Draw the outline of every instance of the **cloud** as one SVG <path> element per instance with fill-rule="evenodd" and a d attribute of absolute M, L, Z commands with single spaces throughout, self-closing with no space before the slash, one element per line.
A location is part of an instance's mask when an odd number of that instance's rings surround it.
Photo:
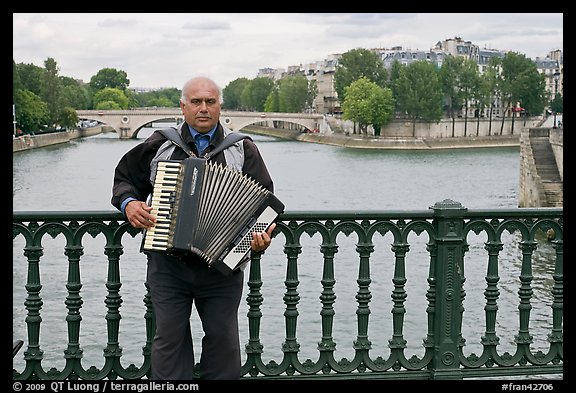
<path fill-rule="evenodd" d="M 186 80 L 196 74 L 211 75 L 222 87 L 240 77 L 255 78 L 260 68 L 282 68 L 321 61 L 331 55 L 358 48 L 388 48 L 400 46 L 406 49 L 428 50 L 439 41 L 458 36 L 481 47 L 517 51 L 533 58 L 546 56 L 550 50 L 563 49 L 563 14 L 517 13 L 251 13 L 49 13 L 45 14 L 17 13 L 13 15 L 13 59 L 18 63 L 32 63 L 41 67 L 49 56 L 57 61 L 61 75 L 88 80 L 102 68 L 116 68 L 127 72 L 132 87 L 181 87 Z"/>

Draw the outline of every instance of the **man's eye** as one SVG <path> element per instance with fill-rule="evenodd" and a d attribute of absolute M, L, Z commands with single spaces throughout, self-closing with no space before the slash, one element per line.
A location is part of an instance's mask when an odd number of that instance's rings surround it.
<path fill-rule="evenodd" d="M 198 106 L 202 104 L 202 102 L 205 102 L 207 106 L 208 105 L 215 105 L 217 101 L 215 100 L 217 99 L 191 99 L 190 102 L 194 105 Z"/>

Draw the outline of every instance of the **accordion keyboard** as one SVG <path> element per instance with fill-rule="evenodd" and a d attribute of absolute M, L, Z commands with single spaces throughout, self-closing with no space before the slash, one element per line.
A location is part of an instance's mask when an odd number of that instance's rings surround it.
<path fill-rule="evenodd" d="M 146 231 L 144 243 L 144 248 L 150 250 L 165 250 L 169 247 L 170 231 L 170 227 L 172 219 L 172 212 L 178 186 L 178 180 L 181 168 L 181 163 L 170 161 L 159 161 L 150 207 L 152 207 L 151 214 L 158 218 L 154 226 Z"/>

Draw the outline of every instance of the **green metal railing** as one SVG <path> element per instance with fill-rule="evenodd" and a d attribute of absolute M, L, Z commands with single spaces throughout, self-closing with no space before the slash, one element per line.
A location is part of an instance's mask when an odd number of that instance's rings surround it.
<path fill-rule="evenodd" d="M 285 256 L 283 261 L 269 261 L 271 250 L 254 256 L 247 270 L 247 337 L 241 337 L 245 345 L 241 379 L 456 379 L 529 375 L 563 374 L 563 208 L 534 208 L 483 210 L 468 210 L 457 202 L 445 199 L 426 210 L 414 211 L 353 212 L 341 211 L 287 212 L 279 217 L 273 247 L 279 243 Z M 150 352 L 154 331 L 154 316 L 149 291 L 142 289 L 146 338 L 142 345 L 142 363 L 123 367 L 119 336 L 122 301 L 120 271 L 124 234 L 136 239 L 139 235 L 118 212 L 15 212 L 13 216 L 13 239 L 23 236 L 23 252 L 27 268 L 25 300 L 27 339 L 23 348 L 24 370 L 13 369 L 13 378 L 21 380 L 38 379 L 141 379 L 150 376 Z M 39 273 L 43 251 L 42 239 L 48 236 L 65 238 L 64 253 L 67 259 L 66 306 L 67 346 L 64 351 L 65 365 L 61 370 L 45 362 L 40 337 L 42 317 L 44 277 Z M 105 298 L 107 343 L 103 351 L 104 365 L 84 365 L 79 331 L 82 323 L 83 279 L 80 273 L 85 237 L 105 237 L 104 253 L 107 259 L 106 294 Z M 305 306 L 302 297 L 312 291 L 319 306 L 318 329 L 321 333 L 313 359 L 302 360 L 300 343 L 308 333 L 297 330 Z M 280 358 L 269 360 L 261 339 L 261 327 L 268 316 L 263 312 L 268 300 L 283 304 L 284 314 L 275 321 L 285 332 Z M 346 321 L 347 327 L 354 330 L 350 358 L 339 358 L 334 332 L 339 303 L 353 298 L 356 304 L 352 319 Z M 273 263 L 281 263 L 285 275 L 283 293 L 273 300 L 263 296 L 263 269 Z M 407 282 L 417 273 L 425 277 L 420 284 L 420 301 L 426 306 L 418 321 L 408 326 L 404 316 L 410 311 L 407 300 L 416 293 Z M 534 349 L 533 307 L 545 310 L 548 317 L 544 349 Z M 410 356 L 405 333 L 416 326 L 425 331 L 422 341 L 423 354 Z M 479 353 L 468 353 L 466 332 L 473 328 L 482 330 Z M 304 254 L 314 251 L 305 246 L 311 239 L 319 239 L 320 256 L 315 263 L 303 263 Z M 392 331 L 387 338 L 387 351 L 375 350 L 376 338 L 385 326 Z M 376 321 L 376 315 L 383 308 L 370 305 L 388 299 L 387 316 Z M 424 258 L 409 259 L 417 244 L 424 244 Z M 387 281 L 391 289 L 386 296 L 377 295 L 376 288 Z M 474 299 L 467 298 L 471 282 L 482 289 Z M 338 291 L 345 281 L 353 282 L 354 289 L 347 294 Z M 504 319 L 509 326 L 504 330 L 515 332 L 509 336 L 499 335 Z M 481 315 L 481 321 L 468 320 L 469 310 Z M 505 294 L 515 294 L 512 306 L 504 304 Z M 348 239 L 355 241 L 355 247 L 340 248 Z M 317 277 L 314 288 L 308 283 L 310 272 Z M 504 270 L 514 278 L 500 283 Z M 512 350 L 501 350 L 504 342 L 512 345 Z M 479 272 L 467 277 L 464 269 Z M 346 347 L 347 342 L 338 342 L 339 347 Z M 338 253 L 348 255 L 339 260 Z"/>

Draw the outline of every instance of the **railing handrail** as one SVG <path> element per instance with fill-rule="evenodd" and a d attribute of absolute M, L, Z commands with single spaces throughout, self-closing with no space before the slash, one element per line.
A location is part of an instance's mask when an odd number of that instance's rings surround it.
<path fill-rule="evenodd" d="M 242 372 L 243 379 L 377 378 L 450 379 L 520 375 L 563 374 L 563 208 L 467 209 L 457 202 L 444 200 L 425 210 L 371 211 L 287 211 L 278 217 L 276 235 L 285 237 L 283 248 L 286 255 L 285 290 L 282 296 L 285 307 L 283 319 L 286 330 L 282 359 L 263 363 L 264 352 L 259 336 L 264 300 L 260 289 L 263 285 L 260 264 L 268 255 L 255 253 L 247 270 L 249 335 Z M 143 296 L 146 307 L 146 341 L 143 346 L 143 363 L 125 368 L 120 365 L 121 350 L 118 341 L 121 297 L 118 271 L 123 247 L 121 234 L 130 233 L 133 237 L 140 233 L 127 223 L 121 213 L 112 211 L 13 211 L 13 237 L 23 236 L 25 240 L 24 253 L 28 266 L 26 307 L 28 336 L 24 352 L 25 370 L 13 371 L 14 379 L 135 379 L 146 378 L 150 371 L 150 351 L 154 330 L 153 310 L 147 289 Z M 43 252 L 42 239 L 47 233 L 53 237 L 61 233 L 66 237 L 65 253 L 68 259 L 67 306 L 67 325 L 70 339 L 66 351 L 66 367 L 62 370 L 44 369 L 39 333 L 41 321 L 42 297 L 39 264 Z M 82 240 L 85 234 L 106 236 L 104 251 L 108 259 L 108 292 L 106 296 L 108 343 L 104 350 L 105 364 L 100 370 L 93 365 L 84 368 L 81 363 L 82 353 L 79 341 L 82 281 L 78 267 L 83 249 Z M 320 252 L 322 256 L 321 302 L 322 338 L 318 345 L 318 359 L 300 362 L 296 329 L 301 292 L 298 259 L 303 249 L 301 238 L 305 233 L 311 237 L 318 234 L 321 238 Z M 356 308 L 356 336 L 353 359 L 335 359 L 335 339 L 332 332 L 338 290 L 334 270 L 335 255 L 339 250 L 339 234 L 356 236 L 357 269 Z M 405 357 L 406 342 L 403 331 L 407 292 L 405 260 L 411 246 L 411 234 L 427 234 L 428 267 L 426 320 L 420 323 L 428 326 L 423 356 Z M 388 342 L 389 356 L 372 358 L 370 352 L 372 346 L 368 333 L 372 293 L 371 256 L 376 246 L 374 236 L 390 236 L 393 264 L 392 317 L 393 332 Z M 464 353 L 465 340 L 462 334 L 462 324 L 466 315 L 463 305 L 466 296 L 464 267 L 469 251 L 468 236 L 472 234 L 484 234 L 486 255 L 484 298 L 477 301 L 485 310 L 485 330 L 481 340 L 482 352 L 478 355 Z M 515 344 L 514 353 L 500 353 L 496 322 L 500 296 L 498 266 L 503 264 L 498 252 L 506 245 L 504 232 L 519 233 L 514 241 L 519 251 L 518 315 L 519 319 L 518 333 L 512 340 Z M 529 325 L 531 308 L 540 300 L 533 295 L 533 260 L 544 246 L 551 248 L 548 276 L 551 322 L 546 351 L 533 352 L 531 345 L 533 341 Z"/>

